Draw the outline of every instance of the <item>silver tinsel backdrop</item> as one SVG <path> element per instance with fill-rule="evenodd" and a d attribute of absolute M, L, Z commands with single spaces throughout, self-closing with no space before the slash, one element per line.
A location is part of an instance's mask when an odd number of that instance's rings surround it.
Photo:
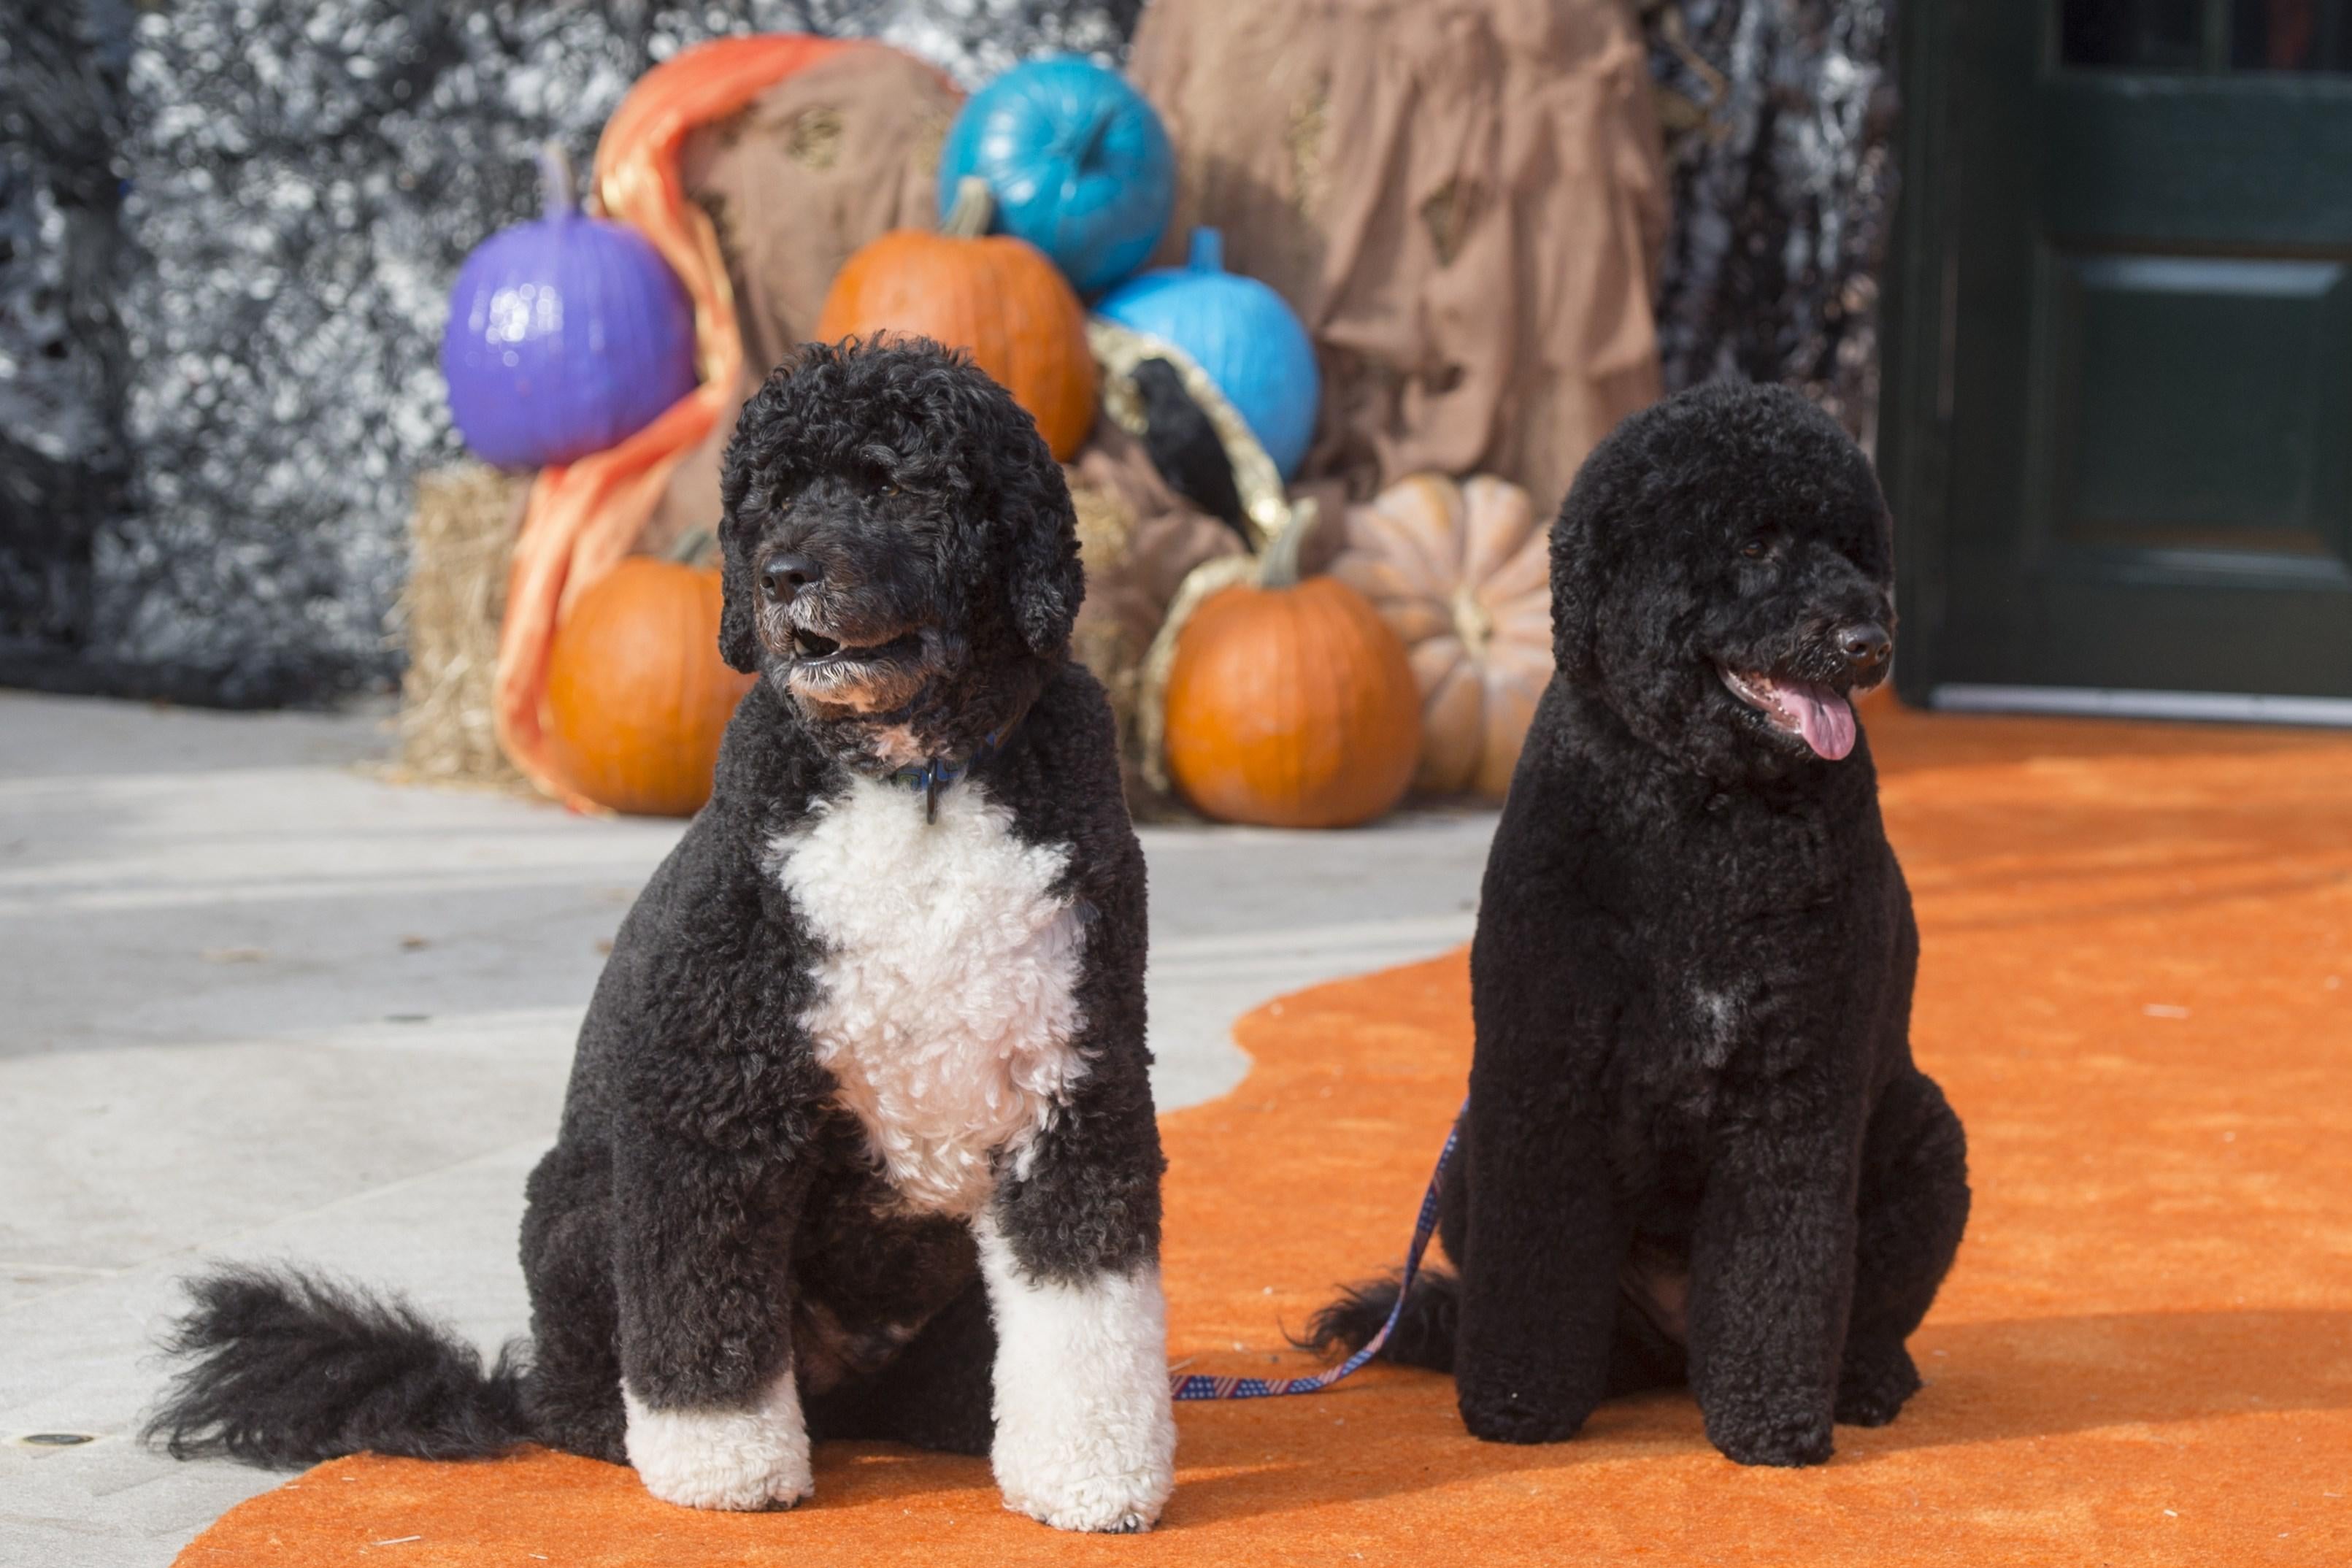
<path fill-rule="evenodd" d="M 391 682 L 400 661 L 384 620 L 400 585 L 413 475 L 457 457 L 435 364 L 446 289 L 468 248 L 537 207 L 530 153 L 551 135 L 585 158 L 604 121 L 636 76 L 684 45 L 729 32 L 791 29 L 890 37 L 975 82 L 1044 47 L 1076 47 L 1116 58 L 1142 0 L 0 0 L 0 680 L 241 704 L 319 701 Z M 1873 280 L 1890 200 L 1888 16 L 1882 0 L 1656 0 L 1646 13 L 1676 172 L 1676 222 L 1660 308 L 1669 386 L 1725 374 L 1794 381 L 1866 431 L 1874 400 Z"/>
<path fill-rule="evenodd" d="M 1876 289 L 1895 200 L 1893 7 L 1884 0 L 1645 0 L 1644 18 L 1675 187 L 1675 224 L 1663 272 L 1658 317 L 1665 384 L 1672 390 L 1716 378 L 1786 382 L 1806 392 L 1867 442 L 1874 436 L 1877 387 Z"/>
<path fill-rule="evenodd" d="M 113 302 L 122 275 L 118 168 L 132 17 L 131 0 L 60 6 L 47 0 L 0 0 L 0 637 L 28 648 L 76 648 L 89 640 L 91 537 L 100 520 L 120 510 L 129 468 L 121 428 L 126 359 Z"/>

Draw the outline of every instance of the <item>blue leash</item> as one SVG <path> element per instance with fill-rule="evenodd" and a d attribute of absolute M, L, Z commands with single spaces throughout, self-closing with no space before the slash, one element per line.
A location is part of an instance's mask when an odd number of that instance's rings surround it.
<path fill-rule="evenodd" d="M 1347 1378 L 1372 1360 L 1391 1336 L 1400 1321 L 1428 1243 L 1438 1226 L 1439 1197 L 1444 1176 L 1458 1143 L 1461 1118 L 1459 1111 L 1440 1153 L 1422 1201 L 1399 1286 L 1398 1296 L 1386 1321 L 1371 1339 L 1337 1367 L 1310 1376 L 1286 1379 L 1171 1373 L 1171 1397 L 1178 1401 L 1228 1400 L 1282 1396 L 1318 1393 Z"/>

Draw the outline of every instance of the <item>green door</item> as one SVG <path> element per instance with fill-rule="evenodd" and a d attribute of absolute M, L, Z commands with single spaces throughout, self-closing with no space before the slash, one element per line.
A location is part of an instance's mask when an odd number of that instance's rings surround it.
<path fill-rule="evenodd" d="M 2352 0 L 1916 0 L 1906 8 L 1906 185 L 1894 272 L 1883 464 L 1901 529 L 1903 648 L 1897 674 L 1906 698 L 1940 706 L 2132 711 L 2352 722 Z"/>

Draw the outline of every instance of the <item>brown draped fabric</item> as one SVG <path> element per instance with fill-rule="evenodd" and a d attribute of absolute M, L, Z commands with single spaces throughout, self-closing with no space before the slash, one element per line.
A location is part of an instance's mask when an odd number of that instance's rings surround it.
<path fill-rule="evenodd" d="M 935 228 L 937 159 L 961 96 L 933 68 L 894 49 L 866 48 L 842 52 L 775 84 L 738 114 L 691 132 L 680 152 L 679 174 L 684 190 L 712 216 L 735 295 L 743 353 L 743 384 L 709 439 L 678 466 L 647 532 L 644 547 L 657 550 L 688 529 L 713 527 L 719 516 L 719 464 L 741 401 L 791 350 L 811 333 L 836 270 L 859 246 L 895 227 Z"/>
<path fill-rule="evenodd" d="M 1651 296 L 1669 204 L 1639 27 L 1621 0 L 1153 0 L 1136 36 L 1129 73 L 1164 116 L 1181 166 L 1178 211 L 1162 255 L 1172 262 L 1194 224 L 1223 228 L 1228 266 L 1268 281 L 1299 310 L 1315 339 L 1325 382 L 1321 418 L 1302 480 L 1336 479 L 1357 500 L 1414 470 L 1494 473 L 1528 487 L 1542 508 L 1555 506 L 1588 449 L 1620 419 L 1660 395 Z"/>

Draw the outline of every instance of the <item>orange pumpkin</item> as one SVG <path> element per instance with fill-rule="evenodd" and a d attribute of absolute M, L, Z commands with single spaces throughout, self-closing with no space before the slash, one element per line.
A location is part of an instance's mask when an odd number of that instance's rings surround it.
<path fill-rule="evenodd" d="M 1085 310 L 1068 283 L 1045 254 L 1020 238 L 986 235 L 993 204 L 984 179 L 965 180 L 954 207 L 939 234 L 907 228 L 886 233 L 854 253 L 835 279 L 815 327 L 815 337 L 825 342 L 882 334 L 927 337 L 970 352 L 975 364 L 1004 386 L 1033 418 L 1057 460 L 1074 458 L 1093 426 L 1097 374 L 1087 338 Z"/>
<path fill-rule="evenodd" d="M 1360 593 L 1329 576 L 1299 580 L 1297 557 L 1306 518 L 1299 518 L 1269 545 L 1255 581 L 1224 588 L 1202 602 L 1177 635 L 1166 686 L 1164 742 L 1169 774 L 1199 810 L 1219 820 L 1285 827 L 1346 826 L 1371 820 L 1393 807 L 1410 784 L 1420 743 L 1419 696 L 1402 643 Z"/>
<path fill-rule="evenodd" d="M 755 678 L 731 670 L 717 653 L 721 595 L 719 574 L 678 561 L 640 556 L 625 559 L 583 594 L 555 634 L 550 658 L 546 698 L 553 758 L 567 784 L 596 803 L 625 814 L 689 816 L 708 800 L 721 735 L 738 703 Z"/>
<path fill-rule="evenodd" d="M 1473 793 L 1496 800 L 1506 794 L 1538 700 L 1553 674 L 1547 531 L 1525 489 L 1495 478 L 1475 477 L 1459 485 L 1436 473 L 1410 476 L 1347 514 L 1346 546 L 1329 567 L 1332 574 L 1364 594 L 1406 644 L 1423 697 L 1423 747 L 1413 785 L 1426 794 Z"/>

